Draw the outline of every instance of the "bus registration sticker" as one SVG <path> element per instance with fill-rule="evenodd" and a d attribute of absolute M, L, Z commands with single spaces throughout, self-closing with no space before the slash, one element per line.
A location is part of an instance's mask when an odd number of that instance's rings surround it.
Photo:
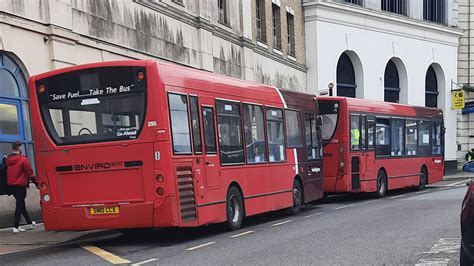
<path fill-rule="evenodd" d="M 119 207 L 117 206 L 110 206 L 106 207 L 94 207 L 90 208 L 90 214 L 93 215 L 104 215 L 115 214 L 119 214 Z"/>

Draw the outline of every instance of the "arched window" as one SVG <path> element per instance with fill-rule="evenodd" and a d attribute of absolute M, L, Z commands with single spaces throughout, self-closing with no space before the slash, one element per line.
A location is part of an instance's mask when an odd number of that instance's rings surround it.
<path fill-rule="evenodd" d="M 400 99 L 400 80 L 398 70 L 395 64 L 392 60 L 390 60 L 387 65 L 385 69 L 384 80 L 384 100 L 387 102 L 391 102 L 398 103 Z"/>
<path fill-rule="evenodd" d="M 337 68 L 337 95 L 342 96 L 356 98 L 356 88 L 355 73 L 353 64 L 349 56 L 344 52 L 340 57 L 338 61 Z"/>
<path fill-rule="evenodd" d="M 438 91 L 438 81 L 436 73 L 433 67 L 431 66 L 430 65 L 426 74 L 425 85 L 425 106 L 428 107 L 432 107 L 437 108 L 437 100 L 439 92 Z"/>
<path fill-rule="evenodd" d="M 29 160 L 33 160 L 33 149 L 29 113 L 29 107 L 26 80 L 23 70 L 14 60 L 5 54 L 0 53 L 0 157 L 11 152 L 11 142 L 16 141 L 21 141 L 25 143 L 25 149 L 26 155 L 31 155 Z"/>

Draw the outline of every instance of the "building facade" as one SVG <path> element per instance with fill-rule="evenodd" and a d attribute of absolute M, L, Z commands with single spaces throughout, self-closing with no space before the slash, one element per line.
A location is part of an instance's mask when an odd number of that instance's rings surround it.
<path fill-rule="evenodd" d="M 63 67 L 92 62 L 131 59 L 147 59 L 164 60 L 191 67 L 234 77 L 306 92 L 306 78 L 303 13 L 301 1 L 295 0 L 152 0 L 2 0 L 0 6 L 0 155 L 10 153 L 10 142 L 20 140 L 27 144 L 26 154 L 33 160 L 33 146 L 29 117 L 27 81 L 28 76 Z M 0 197 L 0 227 L 10 225 L 15 201 L 9 196 Z M 28 202 L 30 208 L 39 211 L 37 192 L 31 191 Z"/>
<path fill-rule="evenodd" d="M 457 160 L 456 153 L 456 118 L 457 112 L 452 110 L 450 100 L 452 82 L 457 82 L 457 63 L 458 41 L 462 33 L 457 27 L 459 4 L 457 0 L 422 0 L 418 1 L 398 0 L 305 0 L 303 5 L 305 13 L 307 82 L 309 88 L 316 88 L 320 94 L 328 94 L 328 84 L 334 84 L 334 94 L 344 96 L 402 103 L 413 105 L 443 108 L 446 131 L 445 136 L 445 156 L 447 172 L 456 171 Z"/>
<path fill-rule="evenodd" d="M 464 34 L 460 39 L 459 49 L 458 74 L 458 82 L 459 86 L 463 86 L 474 87 L 474 58 L 473 54 L 474 44 L 474 28 L 472 28 L 474 24 L 474 2 L 467 0 L 459 0 L 459 20 L 458 24 L 460 29 L 464 30 Z M 465 161 L 465 156 L 467 152 L 474 147 L 474 113 L 468 113 L 458 112 L 457 121 L 457 149 L 458 167 L 460 168 Z M 465 95 L 467 104 L 470 105 L 474 102 L 474 93 L 467 91 Z"/>

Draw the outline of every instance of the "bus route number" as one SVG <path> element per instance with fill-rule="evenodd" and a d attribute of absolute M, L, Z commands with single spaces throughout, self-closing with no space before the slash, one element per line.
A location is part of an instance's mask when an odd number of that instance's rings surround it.
<path fill-rule="evenodd" d="M 148 127 L 156 127 L 157 125 L 157 121 L 148 121 Z"/>

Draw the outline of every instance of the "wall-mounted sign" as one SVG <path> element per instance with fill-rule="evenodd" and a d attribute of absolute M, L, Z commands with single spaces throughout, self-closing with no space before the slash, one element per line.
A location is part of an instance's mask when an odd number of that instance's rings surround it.
<path fill-rule="evenodd" d="M 454 110 L 457 110 L 465 108 L 465 94 L 464 90 L 453 90 L 451 93 L 451 99 L 452 107 L 450 107 Z"/>

